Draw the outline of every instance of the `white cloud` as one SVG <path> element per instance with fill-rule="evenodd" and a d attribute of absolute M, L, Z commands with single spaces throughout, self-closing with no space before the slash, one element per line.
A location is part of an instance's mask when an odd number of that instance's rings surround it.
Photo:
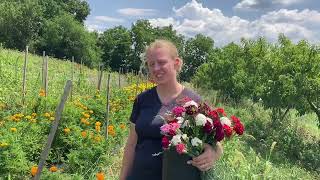
<path fill-rule="evenodd" d="M 219 9 L 209 9 L 202 6 L 202 4 L 193 0 L 178 9 L 173 9 L 174 17 L 149 19 L 153 26 L 167 26 L 168 24 L 172 24 L 174 29 L 178 32 L 188 37 L 191 37 L 199 33 L 201 33 L 210 37 L 214 40 L 216 45 L 224 45 L 231 42 L 240 42 L 241 37 L 248 38 L 256 38 L 262 35 L 272 42 L 277 41 L 279 33 L 283 33 L 295 42 L 302 39 L 306 39 L 312 43 L 319 42 L 320 40 L 320 12 L 313 10 L 306 9 L 301 11 L 293 10 L 281 9 L 277 11 L 272 11 L 265 14 L 255 20 L 251 21 L 243 19 L 237 16 L 229 17 L 225 16 Z"/>
<path fill-rule="evenodd" d="M 271 8 L 275 6 L 283 6 L 281 7 L 289 6 L 295 4 L 297 4 L 303 2 L 303 0 L 242 0 L 233 7 L 233 9 L 238 10 L 258 10 Z"/>
<path fill-rule="evenodd" d="M 116 18 L 108 16 L 94 16 L 85 21 L 85 25 L 88 30 L 92 32 L 92 31 L 96 31 L 100 33 L 104 31 L 107 27 L 108 26 L 115 24 L 117 24 L 125 22 L 125 20 L 120 18 Z"/>
<path fill-rule="evenodd" d="M 111 22 L 120 23 L 124 22 L 124 20 L 120 18 L 115 18 L 107 16 L 95 16 L 94 19 L 95 21 L 100 22 Z"/>
<path fill-rule="evenodd" d="M 127 16 L 137 16 L 141 17 L 148 16 L 152 16 L 156 14 L 158 12 L 154 9 L 146 9 L 130 8 L 126 8 L 122 9 L 119 9 L 116 11 L 122 15 Z"/>

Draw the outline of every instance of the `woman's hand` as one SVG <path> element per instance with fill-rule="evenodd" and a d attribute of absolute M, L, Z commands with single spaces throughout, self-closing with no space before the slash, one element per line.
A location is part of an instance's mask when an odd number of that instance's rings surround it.
<path fill-rule="evenodd" d="M 217 142 L 215 150 L 211 145 L 207 144 L 204 144 L 204 152 L 200 155 L 196 157 L 193 158 L 193 160 L 188 161 L 188 164 L 191 164 L 196 167 L 201 171 L 207 171 L 213 167 L 216 161 L 217 160 L 221 157 L 222 153 L 222 147 L 220 143 L 218 143 Z"/>

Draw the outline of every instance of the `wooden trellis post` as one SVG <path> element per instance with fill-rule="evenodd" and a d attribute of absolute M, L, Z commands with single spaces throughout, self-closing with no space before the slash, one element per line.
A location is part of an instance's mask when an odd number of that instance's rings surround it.
<path fill-rule="evenodd" d="M 99 74 L 98 81 L 98 85 L 97 89 L 100 91 L 101 91 L 101 87 L 103 75 L 103 68 L 101 67 L 102 65 L 101 63 L 99 66 Z"/>
<path fill-rule="evenodd" d="M 71 90 L 72 85 L 72 81 L 68 80 L 65 86 L 63 94 L 60 101 L 60 104 L 57 106 L 55 114 L 55 119 L 51 128 L 50 131 L 46 145 L 41 154 L 40 159 L 38 166 L 37 172 L 34 178 L 34 180 L 39 180 L 41 175 L 41 173 L 47 157 L 49 153 L 51 146 L 52 143 L 57 130 L 62 113 L 65 104 L 69 94 Z"/>
<path fill-rule="evenodd" d="M 45 91 L 45 95 L 47 98 L 48 94 L 48 56 L 45 57 L 44 70 L 44 82 L 43 86 Z"/>
<path fill-rule="evenodd" d="M 23 82 L 22 97 L 22 105 L 25 106 L 25 102 L 26 90 L 26 78 L 27 64 L 28 50 L 28 46 L 26 46 L 25 53 L 25 57 L 23 69 Z"/>
<path fill-rule="evenodd" d="M 108 134 L 109 119 L 109 110 L 110 106 L 109 102 L 110 98 L 110 73 L 108 74 L 107 83 L 107 97 L 106 112 L 105 127 L 106 128 L 105 131 L 105 137 L 107 141 L 108 137 L 109 132 Z"/>

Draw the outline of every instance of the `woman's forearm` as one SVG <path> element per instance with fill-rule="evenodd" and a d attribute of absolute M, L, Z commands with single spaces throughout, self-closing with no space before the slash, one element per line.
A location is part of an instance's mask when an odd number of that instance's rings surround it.
<path fill-rule="evenodd" d="M 134 125 L 132 125 L 130 130 L 127 142 L 125 146 L 124 151 L 122 163 L 122 166 L 120 174 L 120 180 L 126 180 L 126 179 L 130 172 L 131 171 L 134 159 L 135 149 L 137 141 L 137 134 L 136 134 Z"/>
<path fill-rule="evenodd" d="M 130 172 L 131 171 L 134 158 L 135 149 L 134 147 L 127 144 L 124 149 L 124 153 L 122 162 L 122 166 L 120 176 L 120 180 L 125 180 Z"/>

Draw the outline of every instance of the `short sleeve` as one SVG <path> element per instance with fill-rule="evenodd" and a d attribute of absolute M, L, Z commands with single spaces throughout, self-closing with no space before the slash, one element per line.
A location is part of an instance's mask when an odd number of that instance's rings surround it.
<path fill-rule="evenodd" d="M 139 108 L 138 97 L 136 97 L 134 101 L 132 111 L 130 117 L 130 121 L 135 124 L 139 114 Z"/>

